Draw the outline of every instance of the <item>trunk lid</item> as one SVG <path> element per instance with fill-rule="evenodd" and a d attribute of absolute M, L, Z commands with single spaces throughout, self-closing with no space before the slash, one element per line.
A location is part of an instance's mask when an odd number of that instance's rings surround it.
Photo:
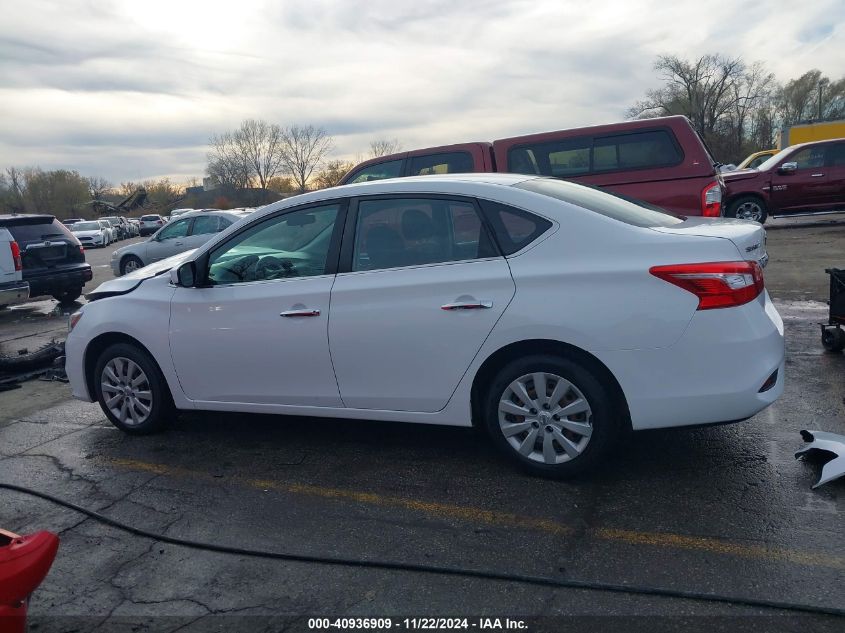
<path fill-rule="evenodd" d="M 766 232 L 762 225 L 753 221 L 724 218 L 712 218 L 690 217 L 682 223 L 666 227 L 655 227 L 651 230 L 669 234 L 718 238 L 730 240 L 736 247 L 742 258 L 749 261 L 758 261 L 763 268 L 768 261 L 768 255 L 766 249 Z"/>

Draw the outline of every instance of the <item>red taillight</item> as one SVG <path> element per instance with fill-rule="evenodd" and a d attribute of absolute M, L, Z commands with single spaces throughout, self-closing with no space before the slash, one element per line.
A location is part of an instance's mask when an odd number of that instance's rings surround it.
<path fill-rule="evenodd" d="M 749 302 L 756 298 L 764 289 L 764 281 L 762 269 L 757 262 L 750 261 L 728 262 L 672 265 L 651 267 L 649 273 L 692 293 L 699 298 L 698 310 L 703 310 L 738 306 Z"/>
<path fill-rule="evenodd" d="M 722 189 L 720 183 L 716 182 L 702 189 L 701 196 L 701 202 L 702 216 L 707 217 L 717 217 L 721 216 Z"/>
<path fill-rule="evenodd" d="M 22 261 L 21 254 L 19 246 L 16 241 L 12 241 L 10 244 L 12 256 L 14 264 L 14 271 L 22 271 Z"/>

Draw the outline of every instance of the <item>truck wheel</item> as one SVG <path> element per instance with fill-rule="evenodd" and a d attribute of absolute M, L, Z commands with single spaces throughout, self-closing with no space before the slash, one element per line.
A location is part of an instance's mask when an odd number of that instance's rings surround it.
<path fill-rule="evenodd" d="M 835 328 L 825 328 L 822 332 L 822 344 L 825 349 L 830 352 L 841 352 L 845 347 L 845 331 L 837 327 Z"/>
<path fill-rule="evenodd" d="M 768 215 L 766 206 L 761 198 L 754 196 L 742 196 L 731 202 L 727 210 L 727 217 L 751 220 L 764 224 Z"/>
<path fill-rule="evenodd" d="M 80 297 L 82 293 L 82 288 L 80 287 L 78 288 L 70 289 L 60 294 L 51 295 L 62 304 L 71 303 Z"/>

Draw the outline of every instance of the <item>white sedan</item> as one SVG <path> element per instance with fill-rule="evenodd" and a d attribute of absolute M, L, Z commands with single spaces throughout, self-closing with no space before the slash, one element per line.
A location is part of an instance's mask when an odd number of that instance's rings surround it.
<path fill-rule="evenodd" d="M 111 423 L 131 434 L 161 429 L 179 409 L 271 413 L 483 427 L 503 452 L 532 473 L 564 478 L 596 465 L 624 431 L 744 420 L 768 406 L 783 392 L 784 326 L 764 287 L 765 233 L 759 224 L 740 220 L 677 218 L 591 188 L 558 180 L 506 174 L 469 174 L 384 180 L 323 190 L 277 202 L 236 223 L 196 250 L 101 285 L 71 320 L 65 364 L 75 397 L 99 403 Z"/>
<path fill-rule="evenodd" d="M 113 230 L 110 224 L 103 220 L 96 220 L 92 221 L 82 221 L 71 224 L 69 228 L 73 234 L 77 237 L 83 247 L 91 247 L 96 246 L 103 247 L 109 245 L 113 240 L 112 234 Z"/>

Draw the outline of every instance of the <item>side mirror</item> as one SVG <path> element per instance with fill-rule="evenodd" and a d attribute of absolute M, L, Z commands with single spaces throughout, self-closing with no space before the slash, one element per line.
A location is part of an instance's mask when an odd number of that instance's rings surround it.
<path fill-rule="evenodd" d="M 196 262 L 190 261 L 181 265 L 177 268 L 171 269 L 170 274 L 171 282 L 182 287 L 195 287 L 197 280 L 196 270 L 197 272 Z"/>
<path fill-rule="evenodd" d="M 796 162 L 787 162 L 782 164 L 778 170 L 778 172 L 784 175 L 790 175 L 795 173 L 798 166 Z"/>

